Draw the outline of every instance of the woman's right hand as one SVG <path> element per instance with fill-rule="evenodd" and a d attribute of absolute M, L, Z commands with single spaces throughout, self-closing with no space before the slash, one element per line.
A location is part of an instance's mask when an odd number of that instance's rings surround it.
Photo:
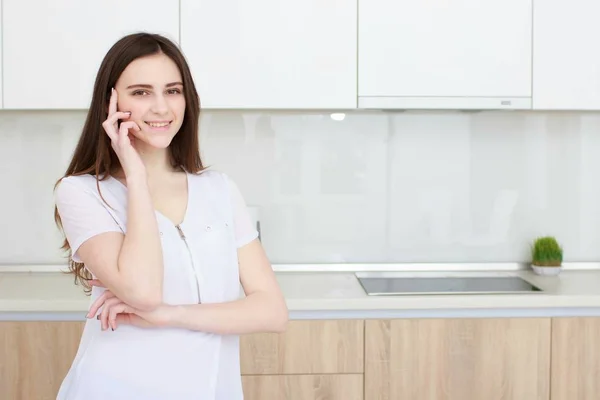
<path fill-rule="evenodd" d="M 129 137 L 129 128 L 140 132 L 140 127 L 133 121 L 123 121 L 119 127 L 118 120 L 127 120 L 130 116 L 130 112 L 121 112 L 117 111 L 117 93 L 113 88 L 109 104 L 108 117 L 102 124 L 105 131 L 111 140 L 111 144 L 120 162 L 126 177 L 141 175 L 145 177 L 145 166 L 142 160 L 134 146 L 135 140 L 135 136 Z"/>

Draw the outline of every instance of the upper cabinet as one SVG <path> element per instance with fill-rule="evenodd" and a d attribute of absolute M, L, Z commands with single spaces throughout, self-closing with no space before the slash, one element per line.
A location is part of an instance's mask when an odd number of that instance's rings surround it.
<path fill-rule="evenodd" d="M 423 1 L 405 0 L 368 0 L 359 2 L 358 65 L 358 104 L 359 108 L 491 109 L 526 109 L 531 108 L 532 0 L 427 0 Z"/>
<path fill-rule="evenodd" d="M 88 109 L 97 72 L 105 54 L 118 39 L 129 33 L 143 31 L 163 34 L 181 46 L 195 78 L 203 109 L 338 110 L 365 109 L 483 109 L 600 110 L 600 53 L 594 48 L 600 29 L 595 17 L 600 14 L 600 2 L 593 0 L 542 0 L 533 5 L 533 0 L 307 0 L 290 3 L 277 0 L 194 0 L 164 1 L 160 0 L 98 1 L 64 0 L 56 2 L 41 0 L 0 0 L 0 45 L 0 109 Z"/>
<path fill-rule="evenodd" d="M 179 8 L 177 2 L 167 2 L 160 0 L 138 0 L 122 1 L 114 0 L 92 1 L 71 0 L 55 1 L 36 0 L 32 1 L 12 0 L 3 0 L 3 27 L 4 109 L 79 109 L 88 108 L 97 71 L 106 52 L 123 35 L 140 30 L 163 34 L 176 42 L 179 38 Z"/>
<path fill-rule="evenodd" d="M 536 2 L 534 16 L 533 99 L 533 108 L 543 110 L 600 110 L 600 53 L 597 49 L 597 39 L 600 34 L 600 25 L 597 20 L 600 13 L 600 3 L 596 0 L 545 0 Z"/>
<path fill-rule="evenodd" d="M 222 0 L 218 1 L 198 0 L 181 0 L 181 46 L 190 63 L 203 108 L 248 109 L 349 109 L 356 108 L 357 95 L 356 80 L 357 68 L 356 64 L 357 0 L 308 0 L 292 2 L 284 2 L 277 0 Z"/>
<path fill-rule="evenodd" d="M 2 80 L 3 74 L 3 64 L 2 53 L 0 50 L 0 109 L 3 108 L 3 84 Z M 2 17 L 2 8 L 0 5 L 0 28 L 1 28 L 3 20 Z M 2 42 L 2 29 L 0 29 L 0 48 L 1 48 Z"/>

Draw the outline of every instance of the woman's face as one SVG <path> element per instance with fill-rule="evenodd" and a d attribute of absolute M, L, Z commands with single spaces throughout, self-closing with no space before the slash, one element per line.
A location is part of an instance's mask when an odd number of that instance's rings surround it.
<path fill-rule="evenodd" d="M 122 73 L 115 86 L 117 94 L 117 107 L 119 111 L 131 112 L 131 116 L 126 120 L 136 122 L 141 131 L 130 130 L 130 133 L 143 142 L 154 148 L 167 148 L 183 123 L 186 105 L 181 75 L 177 66 L 170 58 L 163 54 L 157 54 L 137 59 L 130 63 Z"/>

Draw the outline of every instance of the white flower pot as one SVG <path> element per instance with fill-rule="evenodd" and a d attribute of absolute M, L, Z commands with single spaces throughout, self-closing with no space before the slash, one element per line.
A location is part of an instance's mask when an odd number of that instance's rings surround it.
<path fill-rule="evenodd" d="M 546 276 L 555 276 L 559 274 L 562 271 L 563 267 L 561 266 L 540 266 L 532 265 L 532 268 L 535 273 L 539 275 Z"/>

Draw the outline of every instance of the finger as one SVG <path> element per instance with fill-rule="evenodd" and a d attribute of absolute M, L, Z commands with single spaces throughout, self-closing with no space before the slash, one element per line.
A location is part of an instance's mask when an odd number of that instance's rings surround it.
<path fill-rule="evenodd" d="M 136 148 L 136 136 L 133 134 L 129 133 L 128 136 L 129 141 L 130 140 L 131 145 L 135 150 Z"/>
<path fill-rule="evenodd" d="M 104 330 L 108 329 L 108 320 L 110 309 L 114 306 L 115 306 L 121 302 L 121 300 L 115 297 L 112 297 L 105 302 L 101 312 L 99 316 L 100 318 L 102 330 Z"/>
<path fill-rule="evenodd" d="M 154 326 L 139 316 L 135 314 L 129 313 L 122 313 L 117 315 L 116 322 L 117 326 L 122 324 L 126 324 L 146 328 L 151 328 Z"/>
<path fill-rule="evenodd" d="M 105 303 L 105 305 L 102 310 L 102 311 L 99 316 L 101 323 L 102 330 L 106 330 L 110 327 L 110 323 L 109 319 L 111 310 L 115 307 L 121 302 L 118 298 L 114 297 Z"/>
<path fill-rule="evenodd" d="M 90 318 L 96 314 L 98 310 L 104 303 L 104 302 L 110 298 L 114 297 L 114 294 L 108 290 L 106 290 L 103 294 L 98 297 L 91 306 L 88 312 L 87 317 Z"/>
<path fill-rule="evenodd" d="M 109 114 L 108 118 L 102 123 L 103 128 L 111 140 L 115 141 L 118 137 L 117 126 L 117 121 L 120 119 L 124 119 L 129 118 L 130 114 L 129 112 L 114 112 L 116 113 Z"/>
<path fill-rule="evenodd" d="M 90 280 L 89 281 L 90 285 L 93 286 L 104 288 L 106 287 L 104 285 L 100 280 L 96 279 L 92 279 Z"/>
<path fill-rule="evenodd" d="M 108 115 L 111 115 L 117 112 L 117 95 L 118 97 L 117 91 L 113 88 L 111 88 L 111 98 L 110 96 Z"/>
<path fill-rule="evenodd" d="M 134 314 L 128 313 L 119 313 L 116 317 L 115 324 L 117 327 L 122 324 L 129 325 L 142 326 L 140 325 L 144 322 L 141 318 Z"/>
<path fill-rule="evenodd" d="M 108 325 L 112 328 L 113 332 L 117 327 L 117 322 L 116 324 L 117 317 L 119 314 L 126 313 L 127 311 L 127 307 L 125 303 L 121 302 L 120 303 L 114 306 L 112 306 L 109 312 L 108 321 Z"/>
<path fill-rule="evenodd" d="M 111 114 L 109 114 L 104 124 L 105 124 L 112 127 L 115 126 L 116 122 L 121 119 L 122 120 L 128 119 L 132 113 L 128 112 L 126 112 L 118 111 Z"/>
<path fill-rule="evenodd" d="M 137 131 L 141 130 L 137 123 L 133 121 L 127 121 L 122 123 L 121 123 L 119 131 L 120 136 L 121 135 L 127 135 L 129 131 L 129 129 L 133 129 Z"/>
<path fill-rule="evenodd" d="M 129 318 L 132 315 L 130 314 L 124 313 L 121 313 L 117 314 L 115 319 L 116 325 L 124 324 L 128 324 Z"/>
<path fill-rule="evenodd" d="M 133 121 L 126 121 L 128 122 L 124 122 L 120 125 L 119 132 L 120 142 L 121 144 L 128 143 L 125 139 L 129 139 L 129 129 L 132 129 L 136 131 L 140 131 L 140 127 Z M 132 143 L 130 139 L 129 143 Z"/>

